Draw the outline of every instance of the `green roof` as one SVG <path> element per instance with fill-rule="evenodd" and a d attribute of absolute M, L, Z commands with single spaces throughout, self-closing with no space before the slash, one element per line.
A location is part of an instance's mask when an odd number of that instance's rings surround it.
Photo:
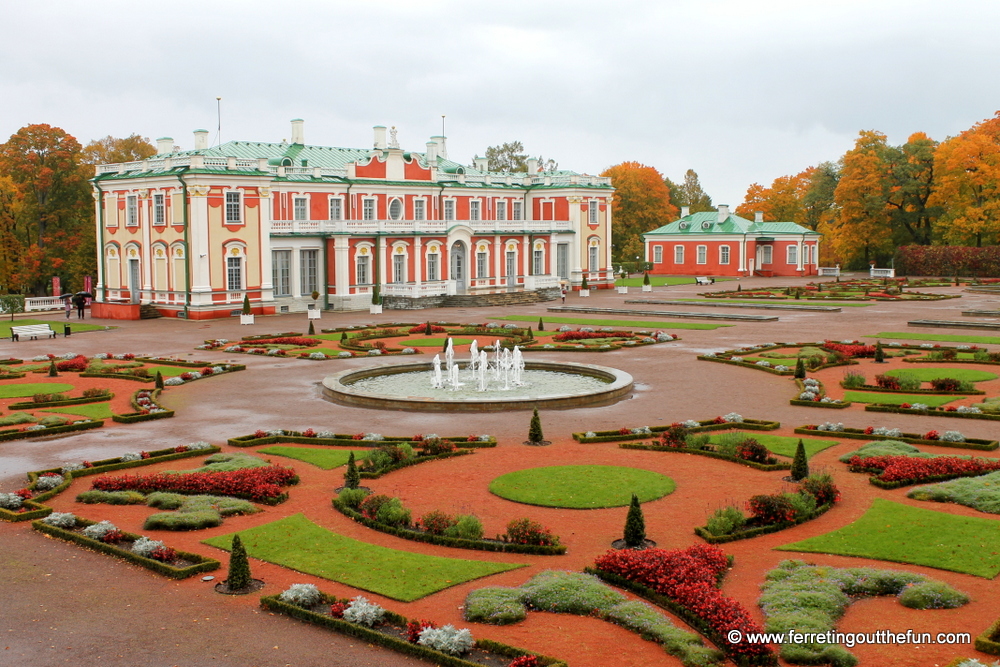
<path fill-rule="evenodd" d="M 700 236 L 710 234 L 729 235 L 738 234 L 752 236 L 767 236 L 781 234 L 816 235 L 820 234 L 793 222 L 756 222 L 731 214 L 720 222 L 716 211 L 694 213 L 644 234 L 644 237 L 657 236 Z"/>

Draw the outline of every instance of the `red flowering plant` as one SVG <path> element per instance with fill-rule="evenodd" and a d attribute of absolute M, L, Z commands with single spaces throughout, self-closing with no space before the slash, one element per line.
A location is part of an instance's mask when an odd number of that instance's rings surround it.
<path fill-rule="evenodd" d="M 686 439 L 687 429 L 679 423 L 674 422 L 662 433 L 660 442 L 662 446 L 673 448 L 683 448 L 686 444 Z"/>
<path fill-rule="evenodd" d="M 619 435 L 627 435 L 631 434 L 631 429 L 627 427 L 621 427 L 618 431 Z"/>
<path fill-rule="evenodd" d="M 330 614 L 334 618 L 342 619 L 347 608 L 348 603 L 338 601 L 331 604 Z"/>
<path fill-rule="evenodd" d="M 725 424 L 726 420 L 722 417 L 718 416 L 712 420 L 711 423 L 714 424 Z"/>
<path fill-rule="evenodd" d="M 932 430 L 923 435 L 923 439 L 930 440 L 940 440 L 940 433 L 936 430 Z"/>
<path fill-rule="evenodd" d="M 832 341 L 825 341 L 822 347 L 828 350 L 840 353 L 848 357 L 857 358 L 873 358 L 875 355 L 875 345 L 866 345 L 854 343 L 850 344 L 837 343 Z"/>
<path fill-rule="evenodd" d="M 425 325 L 418 325 L 409 329 L 407 332 L 410 334 L 425 334 L 427 330 L 428 325 L 424 324 Z M 446 333 L 446 328 L 442 326 L 436 325 L 430 325 L 430 329 L 431 333 Z"/>
<path fill-rule="evenodd" d="M 363 433 L 357 433 L 352 436 L 353 441 L 354 440 L 363 440 L 365 434 Z"/>
<path fill-rule="evenodd" d="M 552 340 L 559 342 L 566 342 L 580 340 L 603 338 L 634 338 L 632 332 L 626 331 L 592 332 L 575 331 L 573 332 L 564 332 L 552 336 Z"/>
<path fill-rule="evenodd" d="M 406 639 L 411 643 L 416 644 L 420 637 L 420 633 L 425 629 L 438 627 L 433 621 L 427 620 L 411 620 L 407 623 L 406 630 Z"/>
<path fill-rule="evenodd" d="M 886 482 L 920 483 L 929 479 L 939 479 L 945 477 L 977 476 L 1000 469 L 1000 460 L 981 458 L 964 458 L 948 456 L 925 458 L 887 455 L 863 458 L 856 456 L 852 457 L 848 463 L 852 472 L 881 471 L 874 479 Z"/>
<path fill-rule="evenodd" d="M 313 438 L 317 437 L 317 434 L 315 430 L 311 428 L 307 428 L 306 430 L 301 433 L 302 437 L 306 437 Z"/>
<path fill-rule="evenodd" d="M 256 429 L 253 437 L 258 439 L 261 438 L 267 437 L 267 432 L 261 429 Z"/>
<path fill-rule="evenodd" d="M 900 406 L 901 409 L 909 409 L 912 407 L 910 403 L 903 402 Z"/>
<path fill-rule="evenodd" d="M 864 429 L 864 434 L 870 435 L 874 433 L 874 428 L 873 426 L 869 426 Z"/>
<path fill-rule="evenodd" d="M 214 372 L 214 370 L 210 367 L 206 367 L 200 370 L 200 372 L 202 376 L 211 376 Z"/>
<path fill-rule="evenodd" d="M 72 359 L 60 361 L 56 363 L 56 367 L 57 371 L 62 371 L 81 372 L 85 371 L 88 364 L 88 360 L 86 356 L 82 355 L 78 355 Z"/>
<path fill-rule="evenodd" d="M 190 372 L 183 372 L 185 373 L 181 373 L 180 378 L 185 381 L 189 381 L 193 379 L 194 375 Z"/>
<path fill-rule="evenodd" d="M 274 338 L 256 340 L 252 341 L 255 346 L 262 345 L 290 345 L 298 347 L 312 347 L 321 344 L 323 341 L 319 339 L 300 337 L 278 337 Z"/>
<path fill-rule="evenodd" d="M 166 563 L 173 562 L 177 557 L 176 551 L 173 548 L 165 546 L 155 548 L 150 554 L 150 557 L 155 560 Z"/>
<path fill-rule="evenodd" d="M 116 528 L 105 533 L 100 537 L 100 541 L 109 544 L 117 544 L 125 539 L 124 533 Z"/>
<path fill-rule="evenodd" d="M 750 633 L 759 633 L 763 631 L 739 602 L 722 594 L 717 587 L 718 578 L 730 567 L 725 552 L 713 545 L 696 545 L 685 549 L 667 550 L 656 548 L 637 551 L 627 549 L 609 551 L 594 562 L 597 568 L 642 585 L 670 598 L 703 621 L 716 635 L 723 648 L 731 654 L 751 656 L 768 656 L 773 654 L 768 645 L 748 642 L 730 643 L 726 635 L 733 630 L 741 630 L 743 639 Z"/>
<path fill-rule="evenodd" d="M 533 655 L 524 655 L 526 656 L 521 656 L 511 661 L 507 667 L 539 667 L 539 665 L 537 657 Z"/>
<path fill-rule="evenodd" d="M 143 460 L 149 459 L 151 455 L 148 451 L 143 451 L 139 454 Z"/>
<path fill-rule="evenodd" d="M 466 442 L 477 442 L 479 439 L 478 435 L 474 434 L 471 434 L 467 436 Z"/>
<path fill-rule="evenodd" d="M 795 520 L 796 511 L 790 500 L 783 494 L 761 494 L 751 497 L 747 503 L 747 508 L 757 523 L 768 525 Z"/>
<path fill-rule="evenodd" d="M 763 464 L 767 464 L 777 462 L 774 458 L 770 456 L 770 451 L 756 440 L 752 438 L 747 438 L 737 444 L 736 451 L 737 457 L 744 460 Z"/>
<path fill-rule="evenodd" d="M 411 441 L 416 442 L 422 442 L 424 438 L 425 437 L 421 434 L 417 434 L 413 436 L 412 435 Z"/>
<path fill-rule="evenodd" d="M 507 526 L 507 532 L 501 537 L 505 541 L 517 544 L 548 546 L 558 546 L 560 542 L 558 537 L 552 534 L 551 529 L 543 526 L 539 523 L 527 518 L 511 520 Z"/>
<path fill-rule="evenodd" d="M 185 445 L 179 445 L 174 448 L 174 452 L 176 453 L 180 453 L 187 452 L 189 448 Z"/>
<path fill-rule="evenodd" d="M 264 467 L 212 472 L 195 472 L 179 474 L 169 473 L 157 473 L 145 475 L 104 476 L 93 481 L 92 488 L 105 491 L 118 491 L 133 490 L 145 493 L 160 491 L 200 495 L 224 495 L 247 499 L 255 502 L 274 503 L 280 502 L 288 498 L 280 487 L 297 483 L 298 478 L 292 469 L 278 466 L 264 466 Z"/>
<path fill-rule="evenodd" d="M 885 389 L 898 390 L 901 388 L 898 378 L 891 376 L 882 374 L 874 376 L 878 387 Z"/>
<path fill-rule="evenodd" d="M 29 489 L 25 488 L 21 488 L 14 492 L 14 494 L 20 497 L 24 500 L 30 499 L 34 493 Z"/>

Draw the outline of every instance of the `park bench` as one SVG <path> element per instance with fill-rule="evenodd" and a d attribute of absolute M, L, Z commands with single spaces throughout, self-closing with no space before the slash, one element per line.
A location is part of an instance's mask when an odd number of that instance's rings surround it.
<path fill-rule="evenodd" d="M 701 276 L 696 276 L 695 278 L 696 284 L 701 285 L 705 285 L 714 284 L 715 281 L 714 278 Z"/>
<path fill-rule="evenodd" d="M 11 333 L 12 341 L 18 341 L 23 336 L 29 337 L 36 340 L 39 336 L 48 336 L 52 338 L 56 338 L 56 332 L 47 324 L 38 324 L 36 325 L 29 325 L 11 326 Z"/>

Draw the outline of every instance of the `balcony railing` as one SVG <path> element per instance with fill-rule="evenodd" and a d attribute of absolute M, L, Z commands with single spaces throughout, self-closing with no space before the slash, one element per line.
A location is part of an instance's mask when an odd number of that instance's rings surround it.
<path fill-rule="evenodd" d="M 495 232 L 512 233 L 527 233 L 532 234 L 570 232 L 573 226 L 569 220 L 506 220 L 502 221 L 490 220 L 426 220 L 422 221 L 402 220 L 273 220 L 271 224 L 271 234 L 310 234 L 333 233 L 370 234 L 396 234 L 417 233 L 444 234 L 453 226 L 469 226 L 474 234 L 490 234 Z"/>

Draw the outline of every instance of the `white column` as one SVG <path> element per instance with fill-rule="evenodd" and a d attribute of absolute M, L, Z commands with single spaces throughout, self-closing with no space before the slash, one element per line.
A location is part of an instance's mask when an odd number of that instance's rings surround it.
<path fill-rule="evenodd" d="M 273 293 L 273 286 L 271 238 L 271 234 L 273 215 L 273 204 L 270 187 L 260 187 L 259 192 L 259 202 L 258 206 L 260 223 L 259 234 L 260 255 L 259 262 L 261 293 L 261 302 L 270 302 L 274 300 Z"/>
<path fill-rule="evenodd" d="M 191 297 L 192 305 L 211 305 L 210 256 L 212 250 L 209 246 L 208 215 L 208 203 L 207 196 L 209 188 L 204 185 L 190 185 L 188 189 L 190 198 L 189 225 L 190 223 L 189 236 L 191 246 L 188 251 L 191 264 Z"/>
<path fill-rule="evenodd" d="M 522 244 L 522 269 L 521 274 L 526 277 L 531 274 L 531 257 L 533 253 L 532 243 L 528 235 L 523 235 Z"/>
<path fill-rule="evenodd" d="M 95 201 L 95 219 L 97 222 L 96 237 L 96 242 L 98 247 L 99 259 L 97 263 L 97 274 L 95 283 L 95 300 L 99 301 L 103 301 L 105 297 L 104 278 L 107 258 L 106 257 L 106 250 L 101 241 L 103 230 L 105 223 L 101 216 L 101 211 L 103 195 L 95 188 L 93 192 L 93 196 Z"/>
<path fill-rule="evenodd" d="M 419 289 L 422 284 L 423 270 L 422 239 L 419 235 L 414 237 L 413 254 L 411 260 L 413 263 L 413 278 L 415 289 L 419 294 Z"/>
<path fill-rule="evenodd" d="M 139 222 L 142 240 L 142 247 L 140 251 L 140 258 L 142 270 L 142 291 L 151 292 L 152 288 L 152 267 L 153 259 L 150 245 L 151 241 L 150 230 L 150 219 L 148 206 L 151 200 L 148 190 L 141 190 L 137 192 Z M 150 302 L 155 296 L 150 294 Z M 140 302 L 142 301 L 140 293 Z"/>
<path fill-rule="evenodd" d="M 498 233 L 494 238 L 494 285 L 500 286 L 503 282 L 501 268 L 501 261 L 505 262 L 505 257 L 503 257 L 505 251 L 502 242 L 501 237 Z"/>
<path fill-rule="evenodd" d="M 378 264 L 379 268 L 378 283 L 380 288 L 386 284 L 387 269 L 386 264 L 386 255 L 385 251 L 386 247 L 386 239 L 383 237 L 378 237 L 377 240 Z"/>
<path fill-rule="evenodd" d="M 747 256 L 747 245 L 745 237 L 740 241 L 739 260 L 739 265 L 738 272 L 742 274 L 746 270 L 747 262 L 746 264 Z"/>
<path fill-rule="evenodd" d="M 555 233 L 550 233 L 549 238 L 548 247 L 546 253 L 547 274 L 555 276 L 557 272 L 556 259 L 556 254 L 558 245 L 557 241 L 557 237 Z"/>
<path fill-rule="evenodd" d="M 352 267 L 349 264 L 349 237 L 345 236 L 337 236 L 334 240 L 334 254 L 335 268 L 334 293 L 339 296 L 348 295 L 350 292 L 350 279 Z"/>
<path fill-rule="evenodd" d="M 804 241 L 803 237 L 799 237 L 797 254 L 797 270 L 801 275 L 803 271 L 803 261 Z"/>
<path fill-rule="evenodd" d="M 587 238 L 590 228 L 584 229 L 580 221 L 580 205 L 583 199 L 579 197 L 570 197 L 568 201 L 569 205 L 570 228 L 574 231 L 570 245 L 570 254 L 571 260 L 570 273 L 571 277 L 582 274 L 587 259 L 582 254 L 587 252 Z"/>

